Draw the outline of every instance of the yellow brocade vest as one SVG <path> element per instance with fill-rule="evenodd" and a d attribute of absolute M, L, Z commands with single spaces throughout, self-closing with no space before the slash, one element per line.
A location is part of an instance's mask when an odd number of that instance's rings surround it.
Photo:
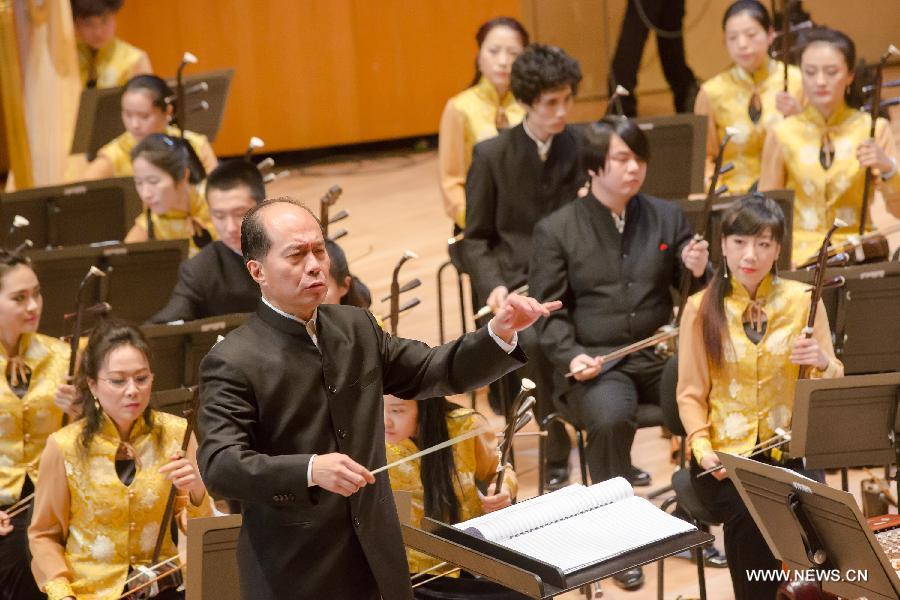
<path fill-rule="evenodd" d="M 849 225 L 839 229 L 832 238 L 832 243 L 840 243 L 858 232 L 865 172 L 856 157 L 856 150 L 860 143 L 869 138 L 871 120 L 869 115 L 843 104 L 827 122 L 818 110 L 810 105 L 801 113 L 779 123 L 772 130 L 782 149 L 786 187 L 794 190 L 793 243 L 792 259 L 795 264 L 802 262 L 817 252 L 827 231 L 837 216 Z M 824 169 L 820 163 L 820 151 L 826 130 L 834 147 L 834 159 L 829 169 Z M 876 124 L 876 136 L 889 123 L 879 118 Z M 867 217 L 869 230 L 872 220 Z"/>
<path fill-rule="evenodd" d="M 745 194 L 760 175 L 761 157 L 767 129 L 784 119 L 776 107 L 776 94 L 783 90 L 784 74 L 783 63 L 771 60 L 752 75 L 736 65 L 702 84 L 702 90 L 708 98 L 711 112 L 716 125 L 716 135 L 719 142 L 725 137 L 725 127 L 735 127 L 739 132 L 732 137 L 724 153 L 723 163 L 732 162 L 735 168 L 721 177 L 719 184 L 727 184 L 731 194 Z M 788 66 L 788 93 L 798 99 L 802 94 L 801 73 L 796 66 Z M 755 89 L 761 100 L 762 111 L 759 121 L 754 124 L 749 115 L 748 108 Z"/>
<path fill-rule="evenodd" d="M 173 210 L 162 214 L 150 213 L 154 228 L 154 235 L 156 240 L 163 240 L 186 239 L 190 240 L 189 249 L 189 257 L 196 255 L 200 250 L 191 239 L 195 232 L 195 222 L 207 230 L 214 240 L 218 238 L 209 214 L 208 205 L 193 186 L 189 186 L 189 212 Z M 146 208 L 135 219 L 135 225 L 146 231 L 147 227 Z"/>
<path fill-rule="evenodd" d="M 509 128 L 517 125 L 522 121 L 525 115 L 525 111 L 508 90 L 501 99 L 498 95 L 496 88 L 483 76 L 477 84 L 456 95 L 449 101 L 458 112 L 463 116 L 465 124 L 465 154 L 467 158 L 467 167 L 471 160 L 473 146 L 477 143 L 498 136 L 497 119 L 499 110 L 504 111 Z"/>
<path fill-rule="evenodd" d="M 98 51 L 95 58 L 95 65 L 98 89 L 122 86 L 134 75 L 151 72 L 149 59 L 144 51 L 118 38 L 114 39 Z M 77 47 L 79 66 L 82 85 L 86 85 L 89 75 L 92 48 L 79 41 Z"/>
<path fill-rule="evenodd" d="M 150 565 L 171 482 L 157 471 L 180 449 L 186 427 L 186 419 L 154 411 L 153 416 L 158 434 L 151 431 L 141 416 L 133 427 L 129 441 L 136 451 L 136 473 L 130 485 L 126 487 L 119 478 L 115 468 L 116 453 L 121 441 L 115 425 L 104 414 L 101 429 L 95 434 L 85 454 L 80 438 L 84 423 L 83 419 L 52 435 L 63 456 L 70 497 L 70 508 L 68 534 L 65 541 L 65 557 L 73 578 L 69 585 L 79 600 L 105 600 L 119 597 L 131 566 Z M 198 508 L 187 502 L 188 517 L 211 515 L 208 503 L 204 501 Z M 174 556 L 178 551 L 167 533 L 160 554 L 160 560 Z M 48 593 L 59 581 L 48 584 Z"/>
<path fill-rule="evenodd" d="M 714 450 L 737 454 L 749 451 L 757 442 L 774 436 L 776 428 L 790 429 L 794 395 L 800 368 L 789 360 L 793 341 L 801 334 L 809 315 L 809 285 L 766 275 L 757 292 L 756 300 L 761 303 L 768 320 L 766 332 L 758 344 L 753 344 L 746 334 L 743 325 L 743 315 L 751 301 L 746 289 L 731 278 L 731 294 L 725 297 L 724 304 L 729 340 L 724 346 L 725 350 L 721 368 L 710 364 L 709 418 L 710 428 L 709 442 Z M 705 291 L 688 299 L 698 308 Z M 695 455 L 702 455 L 703 448 L 693 447 Z"/>
<path fill-rule="evenodd" d="M 461 522 L 483 514 L 483 508 L 477 491 L 475 474 L 477 469 L 475 438 L 471 438 L 453 446 L 454 463 L 457 471 L 457 476 L 454 480 L 454 486 L 459 505 L 459 518 Z M 411 525 L 419 527 L 424 514 L 424 493 L 420 471 L 420 459 L 415 459 L 389 470 L 390 483 L 392 490 L 411 492 Z M 470 409 L 459 408 L 449 412 L 446 419 L 449 437 L 452 438 L 478 428 L 476 421 L 476 413 Z M 421 450 L 409 438 L 398 443 L 386 442 L 387 465 L 413 454 Z M 407 555 L 410 573 L 418 573 L 437 565 L 438 561 L 429 556 L 407 547 Z"/>
<path fill-rule="evenodd" d="M 67 372 L 70 353 L 68 345 L 58 339 L 38 334 L 25 334 L 21 336 L 19 354 L 31 371 L 31 380 L 27 391 L 21 399 L 12 391 L 5 375 L 9 361 L 5 351 L 0 345 L 0 508 L 18 501 L 26 477 L 26 473 L 36 485 L 39 471 L 39 461 L 48 436 L 60 428 L 62 421 L 62 411 L 54 404 L 54 396 L 58 385 L 63 382 Z"/>
<path fill-rule="evenodd" d="M 113 177 L 130 177 L 134 175 L 131 157 L 131 153 L 138 142 L 130 132 L 126 131 L 103 146 L 97 151 L 97 155 L 103 155 L 109 160 L 113 168 Z M 206 156 L 209 143 L 205 135 L 186 130 L 183 135 L 201 159 Z M 179 131 L 176 127 L 168 126 L 164 132 L 171 137 L 179 137 Z M 209 165 L 204 164 L 205 169 L 209 170 Z"/>

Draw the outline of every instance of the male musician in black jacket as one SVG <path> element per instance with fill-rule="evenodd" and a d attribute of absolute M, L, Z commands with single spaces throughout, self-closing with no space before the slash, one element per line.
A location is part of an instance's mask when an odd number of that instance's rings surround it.
<path fill-rule="evenodd" d="M 574 199 L 586 178 L 578 163 L 578 140 L 575 131 L 565 123 L 582 76 L 578 63 L 557 47 L 532 43 L 513 63 L 511 75 L 511 91 L 527 111 L 523 122 L 474 147 L 472 161 L 466 180 L 466 225 L 462 251 L 477 298 L 496 310 L 510 291 L 528 282 L 528 267 L 533 226 L 544 216 Z M 522 335 L 520 342 L 529 356 L 529 368 L 522 373 L 537 380 L 538 417 L 542 417 L 552 411 L 552 368 L 544 357 L 533 328 Z M 556 422 L 549 432 L 547 482 L 552 489 L 568 482 L 569 439 L 562 426 Z"/>
<path fill-rule="evenodd" d="M 690 270 L 697 290 L 705 280 L 708 257 L 708 242 L 693 242 L 690 225 L 678 205 L 641 194 L 649 151 L 646 137 L 634 121 L 618 117 L 607 117 L 587 128 L 581 159 L 591 178 L 590 193 L 545 218 L 535 228 L 529 285 L 533 298 L 562 300 L 563 308 L 539 322 L 539 336 L 545 352 L 557 370 L 557 390 L 577 423 L 588 431 L 587 460 L 593 482 L 622 475 L 636 485 L 649 485 L 649 475 L 632 466 L 630 452 L 636 429 L 636 412 L 639 403 L 659 403 L 659 381 L 664 361 L 651 348 L 631 355 L 617 363 L 605 365 L 596 356 L 654 335 L 657 329 L 671 321 L 673 310 L 671 288 L 678 288 L 683 269 Z M 616 582 L 627 589 L 639 587 L 644 579 L 639 568 L 616 577 Z M 574 383 L 565 383 L 562 374 L 578 370 Z"/>
<path fill-rule="evenodd" d="M 341 305 L 322 305 L 329 262 L 320 225 L 312 213 L 291 199 L 268 200 L 247 214 L 242 226 L 242 247 L 250 273 L 260 286 L 263 297 L 255 315 L 214 347 L 201 364 L 200 446 L 197 459 L 206 485 L 213 494 L 240 501 L 244 513 L 238 548 L 242 597 L 248 600 L 347 598 L 412 599 L 405 553 L 387 472 L 374 477 L 369 470 L 385 464 L 383 393 L 409 399 L 459 393 L 487 384 L 525 362 L 524 353 L 516 347 L 518 332 L 560 305 L 511 295 L 487 326 L 434 350 L 419 342 L 395 338 L 384 332 L 367 310 Z"/>
<path fill-rule="evenodd" d="M 241 221 L 249 210 L 264 200 L 266 194 L 263 179 L 255 165 L 243 159 L 234 159 L 220 163 L 207 177 L 206 196 L 212 222 L 219 239 L 207 245 L 195 256 L 181 264 L 179 271 L 179 279 L 167 305 L 150 318 L 150 323 L 167 323 L 175 321 L 186 321 L 227 314 L 251 312 L 255 310 L 260 298 L 259 286 L 250 276 L 242 258 L 240 240 Z"/>

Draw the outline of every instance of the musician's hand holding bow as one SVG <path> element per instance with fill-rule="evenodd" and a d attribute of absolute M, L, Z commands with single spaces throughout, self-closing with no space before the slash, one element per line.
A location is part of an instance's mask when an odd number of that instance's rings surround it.
<path fill-rule="evenodd" d="M 509 294 L 490 322 L 491 330 L 501 339 L 507 343 L 511 343 L 516 332 L 524 330 L 540 318 L 548 316 L 552 312 L 562 307 L 562 301 L 554 301 L 542 303 L 533 298 L 514 294 Z"/>
<path fill-rule="evenodd" d="M 317 455 L 314 460 L 312 470 L 312 483 L 328 491 L 347 497 L 351 496 L 367 484 L 375 484 L 375 478 L 368 469 L 357 463 L 347 455 L 339 453 L 328 453 L 330 454 Z"/>
<path fill-rule="evenodd" d="M 0 511 L 0 537 L 4 537 L 13 531 L 14 527 L 11 523 L 11 520 L 6 512 Z"/>
<path fill-rule="evenodd" d="M 829 359 L 821 349 L 818 342 L 814 337 L 808 338 L 801 336 L 795 340 L 790 359 L 793 364 L 813 366 L 820 371 L 825 371 L 829 365 Z"/>
<path fill-rule="evenodd" d="M 496 313 L 504 304 L 509 294 L 509 291 L 507 287 L 501 285 L 494 288 L 490 293 L 485 303 L 489 307 L 490 307 L 493 313 Z"/>
<path fill-rule="evenodd" d="M 54 402 L 64 413 L 68 415 L 71 421 L 77 420 L 82 416 L 83 408 L 82 402 L 74 385 L 71 384 L 71 377 L 67 377 L 66 382 L 58 385 L 54 397 Z"/>
<path fill-rule="evenodd" d="M 705 453 L 699 464 L 703 470 L 711 469 L 721 465 L 721 462 L 716 454 L 710 451 Z M 724 467 L 710 473 L 714 477 L 719 481 L 726 479 L 728 475 L 727 471 Z"/>
<path fill-rule="evenodd" d="M 578 381 L 586 381 L 596 377 L 601 373 L 603 362 L 602 356 L 593 357 L 583 354 L 579 354 L 570 361 L 569 372 L 574 374 L 571 376 Z"/>
<path fill-rule="evenodd" d="M 179 450 L 176 454 L 170 457 L 170 462 L 160 467 L 159 472 L 172 482 L 180 492 L 189 494 L 192 504 L 198 506 L 202 501 L 206 493 L 206 489 L 195 463 L 185 458 L 184 454 Z"/>
<path fill-rule="evenodd" d="M 880 147 L 874 139 L 870 138 L 860 143 L 856 151 L 856 156 L 863 168 L 873 168 L 878 169 L 879 173 L 885 175 L 892 172 L 895 168 L 894 163 L 884 150 Z"/>
<path fill-rule="evenodd" d="M 776 94 L 775 101 L 776 109 L 785 117 L 791 116 L 800 113 L 802 109 L 800 101 L 788 92 L 780 91 Z"/>
<path fill-rule="evenodd" d="M 705 272 L 709 257 L 709 243 L 705 240 L 691 240 L 682 251 L 682 260 L 686 268 L 692 273 L 695 278 L 699 278 L 703 276 Z"/>
<path fill-rule="evenodd" d="M 506 484 L 502 484 L 499 493 L 492 483 L 487 490 L 497 492 L 489 495 L 479 495 L 485 514 L 491 512 L 505 508 L 512 504 L 510 491 Z"/>

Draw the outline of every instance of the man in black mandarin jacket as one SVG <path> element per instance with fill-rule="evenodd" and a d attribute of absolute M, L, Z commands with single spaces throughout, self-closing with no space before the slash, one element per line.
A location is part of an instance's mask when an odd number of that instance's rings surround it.
<path fill-rule="evenodd" d="M 262 289 L 262 300 L 256 314 L 214 347 L 201 364 L 200 446 L 197 460 L 210 493 L 241 501 L 244 519 L 238 546 L 242 598 L 257 600 L 344 598 L 412 598 L 405 554 L 387 472 L 373 477 L 369 470 L 385 464 L 382 394 L 386 393 L 409 399 L 458 393 L 484 385 L 524 363 L 525 355 L 516 347 L 516 332 L 558 307 L 558 302 L 542 306 L 534 300 L 513 295 L 488 326 L 434 350 L 418 342 L 394 338 L 383 331 L 367 311 L 350 306 L 322 305 L 328 261 L 321 230 L 313 214 L 289 198 L 267 201 L 249 213 L 242 227 L 242 242 L 250 271 Z"/>
<path fill-rule="evenodd" d="M 461 252 L 479 302 L 497 309 L 509 291 L 527 283 L 533 226 L 542 218 L 575 198 L 585 176 L 578 163 L 578 135 L 565 121 L 582 75 L 578 63 L 558 48 L 534 43 L 518 57 L 512 67 L 511 90 L 527 111 L 522 123 L 476 145 L 466 181 L 466 224 Z M 552 369 L 541 351 L 534 329 L 525 332 L 519 341 L 529 356 L 529 367 L 521 373 L 536 380 L 537 416 L 541 418 L 552 411 Z M 567 483 L 569 439 L 560 423 L 554 423 L 549 430 L 547 483 L 554 487 Z"/>
<path fill-rule="evenodd" d="M 150 318 L 150 323 L 167 323 L 175 321 L 186 321 L 227 314 L 252 312 L 257 306 L 260 296 L 259 286 L 250 276 L 242 257 L 240 234 L 241 221 L 248 212 L 265 198 L 265 189 L 262 177 L 255 165 L 242 159 L 221 162 L 207 177 L 206 196 L 212 222 L 219 239 L 207 245 L 195 256 L 181 264 L 179 271 L 179 279 L 167 305 Z"/>

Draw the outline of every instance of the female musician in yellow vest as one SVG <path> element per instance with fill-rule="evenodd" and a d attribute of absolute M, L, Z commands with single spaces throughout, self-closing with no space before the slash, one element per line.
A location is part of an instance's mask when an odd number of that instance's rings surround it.
<path fill-rule="evenodd" d="M 694 113 L 708 116 L 706 180 L 711 177 L 720 142 L 724 137 L 726 127 L 736 128 L 739 132 L 733 136 L 725 151 L 724 161 L 734 163 L 734 169 L 721 177 L 720 182 L 728 185 L 730 192 L 734 194 L 746 193 L 759 178 L 761 156 L 767 128 L 787 116 L 798 113 L 801 109 L 802 93 L 799 68 L 788 66 L 788 92 L 784 92 L 784 64 L 768 57 L 768 48 L 774 37 L 770 16 L 766 8 L 756 0 L 739 0 L 730 5 L 723 18 L 726 49 L 733 63 L 732 67 L 707 81 L 702 85 L 695 102 Z"/>
<path fill-rule="evenodd" d="M 0 384 L 0 598 L 22 600 L 42 597 L 30 572 L 26 533 L 31 516 L 28 499 L 39 476 L 39 458 L 49 435 L 61 427 L 63 412 L 56 403 L 65 404 L 66 375 L 70 353 L 68 345 L 59 340 L 36 333 L 42 312 L 42 299 L 38 280 L 27 259 L 7 252 L 0 252 L 0 370 L 2 377 Z M 81 412 L 67 405 L 70 418 L 77 418 Z M 9 509 L 16 503 L 24 510 Z"/>
<path fill-rule="evenodd" d="M 773 555 L 724 470 L 697 477 L 700 471 L 720 464 L 714 450 L 738 454 L 749 452 L 753 446 L 774 436 L 777 428 L 790 429 L 795 387 L 800 365 L 812 366 L 812 377 L 840 377 L 844 368 L 835 357 L 824 305 L 819 301 L 812 337 L 802 336 L 810 311 L 809 285 L 777 277 L 776 262 L 785 232 L 785 217 L 775 201 L 757 194 L 739 199 L 722 217 L 722 240 L 723 262 L 707 289 L 689 298 L 680 327 L 677 398 L 679 410 L 693 456 L 691 482 L 703 502 L 724 524 L 725 550 L 737 600 L 774 599 L 778 582 L 749 582 L 746 569 L 780 569 L 780 564 Z M 784 462 L 789 469 L 802 469 L 801 459 Z M 768 462 L 776 461 L 777 457 L 766 454 L 755 458 Z"/>
<path fill-rule="evenodd" d="M 71 5 L 77 42 L 77 49 L 82 85 L 87 88 L 108 88 L 124 85 L 132 76 L 153 72 L 150 60 L 146 52 L 116 37 L 116 14 L 122 7 L 124 0 L 72 0 Z"/>
<path fill-rule="evenodd" d="M 187 424 L 183 418 L 151 410 L 149 404 L 153 378 L 149 345 L 139 330 L 112 320 L 99 326 L 90 336 L 76 383 L 84 403 L 84 418 L 51 435 L 42 456 L 42 478 L 37 486 L 34 513 L 29 533 L 35 579 L 51 600 L 69 599 L 94 600 L 118 598 L 133 570 L 150 565 L 171 484 L 177 488 L 175 512 L 182 527 L 184 517 L 211 516 L 210 504 L 195 462 L 196 441 L 192 434 L 186 456 L 180 452 Z M 160 556 L 163 560 L 177 555 L 176 548 L 167 530 Z M 157 599 L 183 597 L 169 589 Z"/>
<path fill-rule="evenodd" d="M 869 115 L 848 105 L 846 98 L 852 79 L 856 56 L 854 43 L 843 33 L 825 28 L 817 28 L 805 33 L 805 44 L 801 54 L 801 68 L 804 91 L 808 104 L 802 112 L 775 125 L 767 137 L 763 152 L 759 190 L 786 188 L 794 190 L 793 241 L 792 261 L 797 265 L 815 253 L 824 235 L 837 216 L 849 225 L 837 231 L 832 240 L 839 243 L 858 232 L 865 170 L 869 166 L 875 171 L 874 199 L 869 202 L 869 207 L 881 197 L 890 213 L 900 213 L 900 179 L 897 175 L 896 151 L 889 123 L 883 119 L 877 120 L 875 139 L 869 139 L 871 120 Z"/>
<path fill-rule="evenodd" d="M 132 151 L 147 136 L 156 133 L 164 133 L 173 137 L 178 135 L 178 130 L 169 124 L 173 114 L 173 105 L 171 99 L 175 95 L 165 81 L 154 75 L 139 75 L 126 82 L 121 101 L 122 119 L 126 131 L 99 149 L 96 158 L 87 166 L 83 179 L 96 179 L 132 176 L 134 172 L 132 166 Z M 186 130 L 184 136 L 190 144 L 208 174 L 219 164 L 216 156 L 206 136 Z"/>
<path fill-rule="evenodd" d="M 132 150 L 135 186 L 145 208 L 137 218 L 124 241 L 130 243 L 149 240 L 147 213 L 149 208 L 154 240 L 190 239 L 190 256 L 194 256 L 201 247 L 216 237 L 209 213 L 208 206 L 198 191 L 189 181 L 188 153 L 183 146 L 181 140 L 164 134 L 150 134 Z"/>
<path fill-rule="evenodd" d="M 529 36 L 523 25 L 513 18 L 497 17 L 482 24 L 476 35 L 478 51 L 475 76 L 471 86 L 448 101 L 441 117 L 438 140 L 440 181 L 445 211 L 454 222 L 457 234 L 464 227 L 466 206 L 464 185 L 471 160 L 473 146 L 480 141 L 496 136 L 499 129 L 517 125 L 524 117 L 525 112 L 509 91 L 512 63 L 529 42 Z"/>
<path fill-rule="evenodd" d="M 506 468 L 500 493 L 493 494 L 498 463 L 496 439 L 491 431 L 463 441 L 449 448 L 400 465 L 389 470 L 391 490 L 411 492 L 411 524 L 418 527 L 424 515 L 448 523 L 457 523 L 509 505 L 517 490 L 517 479 L 511 468 Z M 416 402 L 385 396 L 384 415 L 387 465 L 417 452 L 487 424 L 486 419 L 476 412 L 450 403 L 443 397 Z M 481 593 L 503 594 L 503 589 L 482 580 L 473 580 L 470 576 L 454 573 L 416 589 L 416 598 L 430 598 L 429 592 L 442 593 L 441 598 L 468 598 Z M 438 561 L 413 549 L 406 549 L 410 574 L 414 576 L 438 565 Z M 486 485 L 489 492 L 486 496 L 479 489 L 479 483 Z M 453 567 L 446 567 L 430 573 L 436 575 Z M 500 595 L 491 598 L 521 597 Z"/>

